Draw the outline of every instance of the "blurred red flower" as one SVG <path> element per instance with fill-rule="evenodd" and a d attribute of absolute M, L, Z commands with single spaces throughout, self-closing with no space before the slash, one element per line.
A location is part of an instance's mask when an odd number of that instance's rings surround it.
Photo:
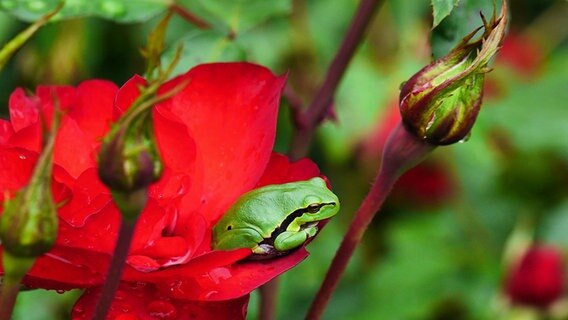
<path fill-rule="evenodd" d="M 536 41 L 528 36 L 518 33 L 509 33 L 505 38 L 498 54 L 497 53 L 496 62 L 501 66 L 508 66 L 520 75 L 528 78 L 532 78 L 536 76 L 542 67 L 544 59 L 544 54 L 542 49 Z"/>
<path fill-rule="evenodd" d="M 162 179 L 150 188 L 147 205 L 139 219 L 120 287 L 109 315 L 109 319 L 150 319 L 154 316 L 170 319 L 189 314 L 199 319 L 244 319 L 249 292 L 302 261 L 309 254 L 302 248 L 284 257 L 274 260 L 238 262 L 250 254 L 250 250 L 243 249 L 227 252 L 211 251 L 211 227 L 241 194 L 258 186 L 307 179 L 319 175 L 318 166 L 306 159 L 291 164 L 285 156 L 272 153 L 280 94 L 285 81 L 284 77 L 277 77 L 263 67 L 245 63 L 201 65 L 163 85 L 162 93 L 188 79 L 188 85 L 172 98 L 156 106 L 153 112 L 155 132 L 165 168 Z M 135 75 L 120 89 L 110 82 L 99 80 L 85 81 L 76 87 L 60 86 L 42 86 L 37 88 L 35 96 L 27 96 L 23 89 L 18 89 L 9 97 L 10 121 L 0 120 L 0 201 L 26 184 L 41 148 L 43 120 L 50 125 L 54 109 L 53 102 L 57 100 L 64 113 L 55 146 L 53 188 L 54 196 L 62 205 L 58 211 L 60 226 L 56 244 L 50 252 L 38 259 L 24 281 L 28 287 L 63 290 L 74 288 L 88 288 L 74 307 L 73 319 L 87 318 L 92 312 L 112 254 L 118 230 L 120 215 L 111 200 L 110 193 L 97 177 L 96 159 L 101 140 L 112 124 L 139 95 L 139 87 L 145 80 Z"/>
<path fill-rule="evenodd" d="M 527 251 L 523 255 L 511 269 L 506 282 L 506 292 L 513 303 L 531 306 L 539 308 L 546 308 L 562 296 L 565 288 L 565 271 L 561 253 L 552 247 L 546 246 L 534 246 Z"/>

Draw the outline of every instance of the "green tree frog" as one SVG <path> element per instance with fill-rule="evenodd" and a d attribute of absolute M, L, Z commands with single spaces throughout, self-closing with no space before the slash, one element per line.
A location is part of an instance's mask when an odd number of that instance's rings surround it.
<path fill-rule="evenodd" d="M 318 223 L 335 215 L 339 210 L 340 206 L 337 196 L 327 188 L 325 181 L 321 178 L 316 177 L 309 180 L 266 186 L 247 192 L 236 201 L 213 228 L 213 236 L 212 247 L 217 250 L 229 250 L 239 248 L 251 248 L 255 259 L 269 258 L 282 255 L 300 246 L 317 233 L 318 229 Z"/>

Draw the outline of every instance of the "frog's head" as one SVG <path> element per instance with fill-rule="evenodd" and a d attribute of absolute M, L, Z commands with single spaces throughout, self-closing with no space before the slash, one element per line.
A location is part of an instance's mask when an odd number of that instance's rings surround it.
<path fill-rule="evenodd" d="M 316 177 L 304 182 L 306 184 L 301 187 L 301 192 L 302 196 L 300 197 L 302 202 L 298 207 L 303 208 L 301 217 L 297 219 L 297 223 L 301 225 L 301 224 L 319 221 L 327 219 L 337 214 L 340 208 L 338 197 L 333 192 L 328 189 L 325 181 L 322 178 Z"/>

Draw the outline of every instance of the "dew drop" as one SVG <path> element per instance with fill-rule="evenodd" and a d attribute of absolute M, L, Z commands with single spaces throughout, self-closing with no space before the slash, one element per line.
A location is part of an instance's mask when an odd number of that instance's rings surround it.
<path fill-rule="evenodd" d="M 66 292 L 65 290 L 59 289 L 55 291 L 59 294 L 62 294 Z"/>
<path fill-rule="evenodd" d="M 26 160 L 28 158 L 24 155 L 19 155 L 19 159 L 24 160 Z"/>
<path fill-rule="evenodd" d="M 471 132 L 469 132 L 465 137 L 458 141 L 458 143 L 463 143 L 467 142 L 470 138 L 471 136 Z"/>
<path fill-rule="evenodd" d="M 209 278 L 216 284 L 220 284 L 223 281 L 232 277 L 232 275 L 231 271 L 227 268 L 222 267 L 218 267 L 211 270 L 208 274 Z"/>
<path fill-rule="evenodd" d="M 0 8 L 2 8 L 6 10 L 11 10 L 15 8 L 16 6 L 16 2 L 11 0 L 0 1 Z"/>
<path fill-rule="evenodd" d="M 39 12 L 44 11 L 42 10 L 46 9 L 46 3 L 43 1 L 38 0 L 36 1 L 31 1 L 27 2 L 27 7 L 30 11 Z"/>
<path fill-rule="evenodd" d="M 101 10 L 112 17 L 115 18 L 121 17 L 125 15 L 126 11 L 124 4 L 115 0 L 105 0 L 107 1 L 102 1 L 101 6 Z"/>
<path fill-rule="evenodd" d="M 160 319 L 171 320 L 176 319 L 178 313 L 175 307 L 170 303 L 166 301 L 157 300 L 151 302 L 148 306 L 148 311 L 149 315 Z"/>

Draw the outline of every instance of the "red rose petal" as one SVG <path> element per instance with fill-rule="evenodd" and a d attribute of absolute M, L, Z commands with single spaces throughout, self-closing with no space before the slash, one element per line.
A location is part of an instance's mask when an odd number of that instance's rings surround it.
<path fill-rule="evenodd" d="M 39 123 L 34 124 L 26 127 L 14 133 L 10 138 L 6 145 L 12 147 L 20 147 L 32 151 L 39 153 L 41 149 L 43 140 L 41 127 Z"/>
<path fill-rule="evenodd" d="M 138 220 L 135 233 L 131 245 L 131 252 L 134 252 L 138 254 L 150 244 L 162 237 L 163 233 L 166 233 L 166 229 L 170 226 L 176 218 L 175 215 L 178 214 L 174 211 L 169 211 L 167 207 L 159 206 L 157 202 L 153 199 L 149 199 L 143 212 Z"/>
<path fill-rule="evenodd" d="M 318 176 L 320 172 L 319 169 L 315 163 L 308 159 L 301 159 L 293 163 L 292 164 L 286 156 L 277 153 L 273 153 L 264 173 L 257 184 L 256 188 L 268 185 L 289 183 L 290 182 L 307 180 Z"/>
<path fill-rule="evenodd" d="M 54 107 L 54 103 L 58 105 L 59 110 L 63 110 L 64 115 L 72 105 L 75 105 L 76 97 L 76 88 L 69 86 L 40 86 L 36 88 L 36 96 L 39 100 L 39 106 L 44 122 L 48 124 L 48 129 L 51 130 L 51 125 L 53 118 L 55 108 Z"/>
<path fill-rule="evenodd" d="M 59 217 L 66 221 L 71 227 L 78 228 L 85 226 L 87 219 L 105 209 L 111 202 L 110 192 L 99 180 L 96 168 L 91 168 L 82 173 L 77 179 L 75 183 L 72 187 L 73 196 L 68 203 L 67 203 L 58 210 Z M 113 220 L 113 215 L 106 217 L 108 224 L 116 223 L 112 228 L 117 228 L 118 222 Z M 104 229 L 109 229 L 105 227 Z"/>
<path fill-rule="evenodd" d="M 76 248 L 82 248 L 91 251 L 105 253 L 111 255 L 114 248 L 118 230 L 120 216 L 117 209 L 113 206 L 109 204 L 93 212 L 89 212 L 88 217 L 88 223 L 83 223 L 83 225 L 71 225 L 64 220 L 60 220 L 57 244 L 62 246 Z"/>
<path fill-rule="evenodd" d="M 208 320 L 229 319 L 234 320 L 245 319 L 249 297 L 246 295 L 237 299 L 215 302 L 183 301 L 170 298 L 159 293 L 152 284 L 140 283 L 121 283 L 107 317 L 108 319 L 123 320 L 135 319 L 140 320 L 151 320 L 162 319 L 166 320 L 183 319 L 197 319 Z M 91 319 L 100 293 L 100 288 L 88 289 L 76 303 L 73 309 L 72 320 Z"/>
<path fill-rule="evenodd" d="M 26 96 L 25 91 L 21 88 L 17 88 L 10 96 L 9 100 L 10 118 L 14 131 L 18 131 L 29 126 L 37 123 L 39 119 L 39 99 L 36 97 L 30 97 Z"/>
<path fill-rule="evenodd" d="M 172 237 L 165 237 L 159 238 L 154 241 L 146 248 L 142 252 L 146 255 L 150 256 L 154 258 L 165 258 L 178 257 L 184 255 L 188 250 L 188 244 L 184 237 L 174 236 Z"/>
<path fill-rule="evenodd" d="M 172 204 L 172 201 L 177 201 L 176 203 L 180 201 L 182 196 L 186 195 L 191 185 L 191 177 L 184 173 L 175 173 L 166 166 L 159 181 L 151 185 L 148 190 L 148 197 L 155 199 L 159 203 L 165 205 Z"/>
<path fill-rule="evenodd" d="M 160 92 L 166 92 L 184 79 L 189 79 L 189 85 L 177 94 L 157 107 L 170 110 L 180 118 L 187 127 L 190 135 L 195 141 L 198 156 L 203 168 L 203 181 L 195 180 L 191 183 L 195 186 L 203 185 L 203 192 L 191 192 L 193 198 L 199 201 L 203 213 L 209 221 L 215 221 L 239 195 L 253 187 L 258 180 L 268 161 L 275 137 L 276 121 L 279 98 L 285 79 L 275 77 L 268 69 L 248 63 L 233 63 L 227 64 L 218 63 L 197 66 L 181 77 L 165 85 Z"/>
<path fill-rule="evenodd" d="M 12 124 L 8 121 L 0 119 L 0 146 L 6 144 L 14 132 L 12 126 Z"/>
<path fill-rule="evenodd" d="M 14 192 L 24 187 L 27 183 L 32 173 L 37 158 L 37 154 L 23 149 L 14 148 L 8 149 L 0 148 L 0 178 L 0 199 L 3 199 L 5 192 Z"/>
<path fill-rule="evenodd" d="M 35 288 L 53 289 L 60 290 L 67 290 L 75 288 L 83 288 L 95 285 L 100 285 L 103 281 L 109 259 L 109 255 L 102 255 L 94 252 L 69 248 L 58 248 L 56 245 L 49 253 L 38 258 L 31 269 L 27 274 L 23 282 L 27 286 Z"/>
<path fill-rule="evenodd" d="M 74 119 L 66 117 L 68 118 L 64 118 L 59 129 L 54 150 L 54 162 L 62 167 L 75 178 L 76 178 L 89 168 L 92 168 L 96 166 L 96 162 L 93 156 L 94 145 L 92 145 L 92 141 L 85 134 L 84 128 L 79 125 Z"/>
<path fill-rule="evenodd" d="M 127 257 L 126 263 L 138 271 L 145 273 L 158 270 L 161 266 L 157 261 L 149 257 L 140 255 L 131 255 Z"/>
<path fill-rule="evenodd" d="M 80 127 L 87 139 L 92 143 L 98 142 L 103 135 L 107 132 L 113 119 L 113 112 L 115 95 L 118 89 L 116 85 L 111 82 L 102 80 L 89 80 L 82 83 L 77 87 L 76 91 L 77 99 L 76 103 L 69 112 L 69 117 L 73 118 Z"/>
<path fill-rule="evenodd" d="M 290 254 L 282 257 L 261 261 L 242 261 L 223 266 L 214 267 L 204 272 L 197 274 L 192 270 L 188 268 L 187 272 L 179 272 L 176 278 L 170 278 L 170 281 L 161 281 L 158 285 L 161 291 L 165 294 L 177 299 L 183 299 L 213 301 L 232 299 L 247 294 L 252 291 L 295 266 L 307 257 L 309 254 L 303 247 Z"/>
<path fill-rule="evenodd" d="M 182 172 L 190 175 L 194 175 L 196 170 L 196 144 L 192 137 L 188 135 L 187 127 L 175 116 L 165 110 L 157 111 L 153 114 L 156 138 L 158 143 L 160 154 L 165 166 L 175 172 Z"/>
<path fill-rule="evenodd" d="M 132 104 L 136 100 L 140 94 L 139 88 L 146 85 L 146 80 L 139 75 L 135 75 L 127 81 L 119 90 L 116 95 L 114 106 L 113 114 L 115 120 L 119 118 Z"/>

